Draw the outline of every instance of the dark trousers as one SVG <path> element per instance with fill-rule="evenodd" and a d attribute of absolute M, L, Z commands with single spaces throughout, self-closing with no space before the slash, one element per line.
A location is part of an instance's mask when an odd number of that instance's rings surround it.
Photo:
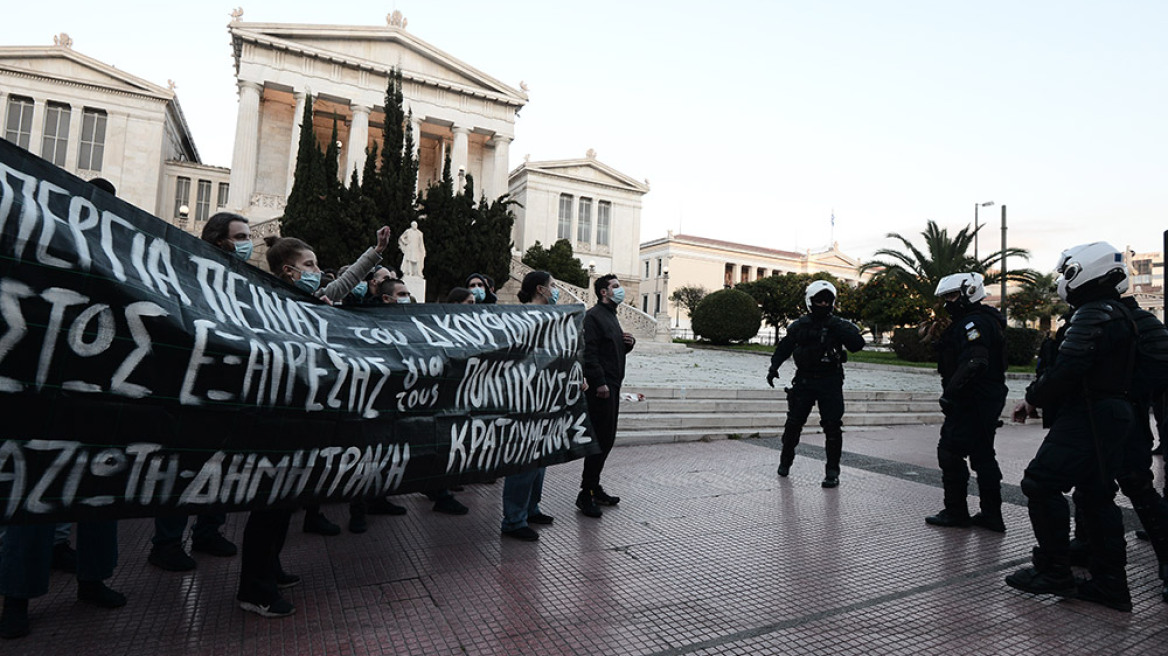
<path fill-rule="evenodd" d="M 1039 549 L 1049 562 L 1057 566 L 1069 565 L 1070 512 L 1064 494 L 1074 488 L 1082 528 L 1090 543 L 1090 570 L 1093 577 L 1123 577 L 1126 555 L 1122 516 L 1114 501 L 1116 489 L 1114 479 L 1121 470 L 1127 441 L 1133 418 L 1130 403 L 1121 399 L 1106 399 L 1089 402 L 1079 399 L 1063 405 L 1053 426 L 1025 471 L 1021 487 L 1028 500 L 1028 510 Z"/>
<path fill-rule="evenodd" d="M 151 542 L 155 545 L 159 546 L 181 542 L 188 522 L 188 515 L 155 517 L 155 532 Z M 215 536 L 226 521 L 226 514 L 214 513 L 216 514 L 199 514 L 192 529 L 192 541 L 198 542 L 207 540 Z"/>
<path fill-rule="evenodd" d="M 839 475 L 842 450 L 842 419 L 845 409 L 842 388 L 843 376 L 831 376 L 816 378 L 802 378 L 796 375 L 791 387 L 786 390 L 788 409 L 782 439 L 781 464 L 789 467 L 795 456 L 795 450 L 800 441 L 801 432 L 814 406 L 818 404 L 820 416 L 820 424 L 824 431 L 826 458 L 825 472 L 834 475 Z"/>
<path fill-rule="evenodd" d="M 31 599 L 45 594 L 48 590 L 56 525 L 52 523 L 27 525 L 12 525 L 7 527 L 0 549 L 0 595 L 16 598 Z M 82 581 L 102 581 L 111 577 L 116 566 L 118 553 L 116 520 L 91 522 L 80 522 L 77 526 L 77 580 Z"/>
<path fill-rule="evenodd" d="M 1002 477 L 994 446 L 997 425 L 1005 403 L 1007 389 L 1004 384 L 977 391 L 964 398 L 956 399 L 954 407 L 947 412 L 940 431 L 940 438 L 937 449 L 939 466 L 941 470 L 944 494 L 944 506 L 949 513 L 959 517 L 969 515 L 967 502 L 970 467 L 976 474 L 982 513 L 991 516 L 1001 515 L 1001 483 Z"/>
<path fill-rule="evenodd" d="M 602 470 L 615 441 L 619 414 L 619 401 L 620 387 L 609 384 L 609 398 L 598 398 L 592 388 L 586 392 L 587 406 L 595 437 L 601 448 L 601 452 L 586 457 L 584 461 L 581 488 L 586 490 L 599 487 Z"/>
<path fill-rule="evenodd" d="M 277 579 L 282 570 L 279 557 L 285 542 L 292 513 L 292 509 L 266 509 L 251 511 L 245 526 L 241 548 L 241 564 L 238 596 L 240 600 L 266 605 L 279 598 Z"/>

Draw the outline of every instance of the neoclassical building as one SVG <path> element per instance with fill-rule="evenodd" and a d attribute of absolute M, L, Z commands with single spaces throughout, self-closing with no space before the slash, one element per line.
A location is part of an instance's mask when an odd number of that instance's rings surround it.
<path fill-rule="evenodd" d="M 640 292 L 637 307 L 646 313 L 658 317 L 659 322 L 668 316 L 675 328 L 689 328 L 689 317 L 685 310 L 668 299 L 673 291 L 684 286 L 699 286 L 714 291 L 773 275 L 788 273 L 809 273 L 826 272 L 847 283 L 856 284 L 869 279 L 869 273 L 861 276 L 858 271 L 860 261 L 840 251 L 837 244 L 823 251 L 787 251 L 690 235 L 676 235 L 669 230 L 666 237 L 649 241 L 640 245 Z"/>
<path fill-rule="evenodd" d="M 545 249 L 561 239 L 570 239 L 576 257 L 599 274 L 614 273 L 626 286 L 631 285 L 628 296 L 634 296 L 641 279 L 636 276 L 642 199 L 649 190 L 649 183 L 636 180 L 597 160 L 595 152 L 590 149 L 584 158 L 547 161 L 526 161 L 510 173 L 509 193 L 519 204 L 513 208 L 516 218 L 513 234 L 514 247 L 523 253 L 538 240 Z"/>
<path fill-rule="evenodd" d="M 201 230 L 199 223 L 225 203 L 229 193 L 227 169 L 202 165 L 173 85 L 162 87 L 74 50 L 71 37 L 59 33 L 51 46 L 0 46 L 0 110 L 3 120 L 1 137 L 84 179 L 104 177 L 117 187 L 120 198 L 193 232 Z"/>
<path fill-rule="evenodd" d="M 506 192 L 510 144 L 513 139 L 517 111 L 528 101 L 526 92 L 507 85 L 414 36 L 406 30 L 406 20 L 395 10 L 384 26 L 346 26 L 242 22 L 242 11 L 237 10 L 229 27 L 233 47 L 239 100 L 234 150 L 231 170 L 229 207 L 260 222 L 280 216 L 292 184 L 304 104 L 312 96 L 314 117 L 312 128 L 319 143 L 328 143 L 335 120 L 338 130 L 341 169 L 346 181 L 353 170 L 362 171 L 368 147 L 381 142 L 385 123 L 384 100 L 391 68 L 402 70 L 404 105 L 413 114 L 411 129 L 420 158 L 419 187 L 439 177 L 448 152 L 454 169 L 474 176 L 476 188 L 493 198 Z"/>

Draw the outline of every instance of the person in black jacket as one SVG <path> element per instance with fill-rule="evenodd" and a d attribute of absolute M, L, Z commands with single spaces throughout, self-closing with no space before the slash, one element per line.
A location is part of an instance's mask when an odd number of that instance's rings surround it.
<path fill-rule="evenodd" d="M 619 412 L 619 395 L 625 372 L 626 354 L 634 348 L 636 338 L 623 331 L 617 317 L 617 308 L 624 302 L 625 291 L 615 275 L 609 274 L 596 279 L 594 288 L 598 301 L 585 315 L 583 326 L 585 344 L 584 373 L 587 384 L 586 399 L 589 415 L 601 452 L 585 458 L 581 486 L 576 503 L 581 512 L 588 517 L 599 517 L 603 514 L 598 505 L 616 506 L 620 499 L 605 492 L 600 483 L 601 473 L 608 455 L 614 444 Z"/>
<path fill-rule="evenodd" d="M 952 321 L 942 335 L 939 345 L 938 370 L 942 377 L 943 393 L 938 401 L 945 416 L 937 449 L 938 462 L 941 469 L 944 494 L 944 509 L 926 519 L 927 524 L 944 527 L 978 526 L 997 532 L 1006 532 L 1001 512 L 1001 472 L 994 450 L 995 434 L 1007 395 L 1005 380 L 1006 360 L 1004 335 L 1005 319 L 997 309 L 981 304 L 986 294 L 982 275 L 977 273 L 957 273 L 942 278 L 934 293 L 943 301 Z M 981 511 L 971 518 L 967 504 L 970 467 L 976 472 Z"/>
<path fill-rule="evenodd" d="M 1126 549 L 1122 516 L 1114 501 L 1115 479 L 1122 470 L 1126 446 L 1133 427 L 1132 380 L 1137 358 L 1137 332 L 1129 310 L 1118 300 L 1129 284 L 1122 254 L 1107 243 L 1097 242 L 1067 249 L 1059 259 L 1058 293 L 1074 310 L 1052 366 L 1028 387 L 1025 400 L 1014 409 L 1014 421 L 1024 421 L 1034 407 L 1060 406 L 1053 425 L 1026 470 L 1020 487 L 1028 500 L 1028 510 L 1038 546 L 1033 549 L 1032 564 L 1006 577 L 1007 585 L 1029 593 L 1073 597 L 1130 612 L 1131 600 L 1126 578 Z M 1078 583 L 1070 570 L 1070 511 L 1064 494 L 1073 489 L 1089 548 L 1088 568 L 1092 578 Z"/>
<path fill-rule="evenodd" d="M 842 389 L 844 377 L 843 364 L 847 359 L 846 351 L 856 352 L 863 348 L 864 340 L 855 325 L 832 314 L 837 295 L 835 287 L 828 281 L 816 280 L 805 289 L 805 303 L 810 313 L 794 321 L 776 347 L 766 381 L 773 388 L 780 364 L 793 355 L 796 371 L 791 387 L 787 389 L 788 412 L 782 436 L 782 449 L 777 473 L 784 477 L 788 475 L 800 440 L 801 431 L 813 407 L 818 404 L 825 439 L 826 463 L 822 488 L 838 487 L 842 446 L 842 418 L 845 410 Z"/>

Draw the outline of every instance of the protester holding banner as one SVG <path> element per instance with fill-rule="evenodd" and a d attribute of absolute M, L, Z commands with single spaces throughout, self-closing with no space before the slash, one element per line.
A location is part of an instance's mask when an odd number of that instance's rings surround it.
<path fill-rule="evenodd" d="M 505 477 L 502 499 L 504 513 L 501 530 L 503 536 L 526 541 L 538 541 L 539 535 L 528 524 L 551 525 L 555 518 L 543 513 L 539 508 L 546 468 L 541 467 Z M 517 296 L 521 303 L 537 305 L 554 305 L 560 296 L 553 277 L 546 271 L 532 271 L 525 276 Z"/>
<path fill-rule="evenodd" d="M 377 244 L 365 251 L 339 278 L 321 288 L 322 271 L 311 246 L 300 240 L 292 237 L 275 238 L 268 241 L 267 263 L 273 274 L 322 300 L 342 299 L 352 291 L 381 260 L 381 255 L 388 245 L 391 231 L 387 225 L 377 231 Z"/>

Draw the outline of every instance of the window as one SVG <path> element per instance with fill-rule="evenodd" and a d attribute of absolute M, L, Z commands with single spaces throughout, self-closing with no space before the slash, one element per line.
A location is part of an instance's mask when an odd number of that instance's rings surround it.
<path fill-rule="evenodd" d="M 649 296 L 645 293 L 642 297 L 642 312 L 648 314 L 648 308 Z"/>
<path fill-rule="evenodd" d="M 741 266 L 740 278 L 740 282 L 745 283 L 750 281 L 751 267 L 746 265 Z"/>
<path fill-rule="evenodd" d="M 573 196 L 568 194 L 561 194 L 559 205 L 559 217 L 557 239 L 571 239 L 572 236 L 571 231 Z"/>
<path fill-rule="evenodd" d="M 583 197 L 579 200 L 577 236 L 577 241 L 583 243 L 591 243 L 591 219 L 592 199 Z"/>
<path fill-rule="evenodd" d="M 180 208 L 185 205 L 189 204 L 191 182 L 190 178 L 184 177 L 178 177 L 176 181 L 176 187 L 173 217 L 177 219 L 182 218 L 186 218 L 181 215 Z"/>
<path fill-rule="evenodd" d="M 211 191 L 212 187 L 210 181 L 206 180 L 199 180 L 197 186 L 197 198 L 195 212 L 195 219 L 198 221 L 206 221 L 210 215 Z"/>
<path fill-rule="evenodd" d="M 655 297 L 655 314 L 661 314 L 661 294 L 656 292 Z"/>
<path fill-rule="evenodd" d="M 607 201 L 599 201 L 597 208 L 597 218 L 596 241 L 597 245 L 602 246 L 609 246 L 609 237 L 611 217 L 611 203 Z"/>
<path fill-rule="evenodd" d="M 657 275 L 658 277 L 662 276 L 663 270 L 663 261 L 660 257 L 657 260 Z"/>
<path fill-rule="evenodd" d="M 85 107 L 83 111 L 82 130 L 78 159 L 78 169 L 94 171 L 101 171 L 103 162 L 105 131 L 106 133 L 107 116 L 104 111 Z"/>
<path fill-rule="evenodd" d="M 760 280 L 767 277 L 767 269 L 762 267 L 756 268 L 756 280 Z"/>
<path fill-rule="evenodd" d="M 69 105 L 51 102 L 47 104 L 45 117 L 41 156 L 58 166 L 65 166 L 66 151 L 69 129 L 69 119 L 71 111 Z"/>
<path fill-rule="evenodd" d="M 30 98 L 15 96 L 10 96 L 8 104 L 5 139 L 25 149 L 29 149 L 30 145 L 32 123 L 34 107 L 34 101 Z"/>
<path fill-rule="evenodd" d="M 726 263 L 724 270 L 724 287 L 729 288 L 733 286 L 734 282 L 733 275 L 734 277 L 735 265 L 732 263 Z"/>
<path fill-rule="evenodd" d="M 216 208 L 224 208 L 228 206 L 229 192 L 229 183 L 221 182 L 218 185 L 218 198 Z"/>
<path fill-rule="evenodd" d="M 647 259 L 644 263 L 644 279 L 648 279 L 650 275 L 650 263 Z"/>

